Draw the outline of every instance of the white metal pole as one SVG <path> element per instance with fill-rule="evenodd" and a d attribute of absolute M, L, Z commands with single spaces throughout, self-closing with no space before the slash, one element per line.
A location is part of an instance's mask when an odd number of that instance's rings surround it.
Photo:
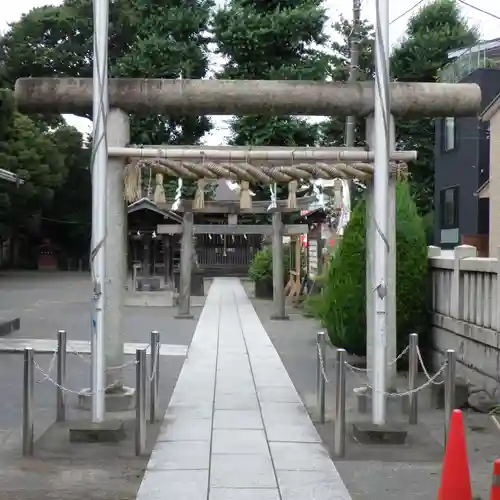
<path fill-rule="evenodd" d="M 386 296 L 387 292 L 388 230 L 388 204 L 390 121 L 389 82 L 389 0 L 376 0 L 375 78 L 375 101 L 374 106 L 375 150 L 374 195 L 374 210 L 376 234 L 375 238 L 374 259 L 373 286 L 375 315 L 373 379 L 373 396 L 372 413 L 373 423 L 379 425 L 385 424 L 386 418 L 386 400 L 385 396 L 386 384 L 387 305 Z"/>
<path fill-rule="evenodd" d="M 104 290 L 106 279 L 104 241 L 106 234 L 106 182 L 107 152 L 106 127 L 108 111 L 108 57 L 107 52 L 108 34 L 109 0 L 93 0 L 93 18 L 94 22 L 93 45 L 93 132 L 92 171 L 92 237 L 91 266 L 94 291 L 94 306 L 92 322 L 92 422 L 103 422 L 105 417 L 104 356 L 104 303 L 105 297 Z"/>

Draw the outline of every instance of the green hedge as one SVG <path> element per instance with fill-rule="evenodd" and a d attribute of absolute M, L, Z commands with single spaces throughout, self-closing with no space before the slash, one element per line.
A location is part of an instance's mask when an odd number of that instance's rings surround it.
<path fill-rule="evenodd" d="M 328 332 L 333 345 L 344 348 L 352 354 L 366 355 L 366 293 L 365 230 L 366 224 L 365 201 L 361 200 L 356 206 L 351 215 L 351 219 L 337 250 L 333 256 L 325 278 L 325 287 L 322 296 L 314 298 L 309 308 L 320 318 Z M 423 222 L 411 197 L 407 182 L 399 182 L 396 189 L 396 247 L 397 269 L 396 274 L 398 351 L 406 346 L 409 333 L 416 332 L 421 334 L 425 333 L 427 325 L 427 275 L 428 271 L 426 237 Z"/>
<path fill-rule="evenodd" d="M 272 247 L 268 245 L 258 251 L 254 256 L 250 265 L 248 274 L 250 279 L 255 282 L 258 281 L 272 280 Z M 284 245 L 283 256 L 284 277 L 287 281 L 290 268 L 290 245 Z"/>

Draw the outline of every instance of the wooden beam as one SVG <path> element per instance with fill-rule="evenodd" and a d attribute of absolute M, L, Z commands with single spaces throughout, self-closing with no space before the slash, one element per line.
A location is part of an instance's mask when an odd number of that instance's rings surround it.
<path fill-rule="evenodd" d="M 204 224 L 200 225 L 194 225 L 193 232 L 195 234 L 242 235 L 249 234 L 272 235 L 273 231 L 272 225 L 256 225 L 246 224 L 231 225 Z M 308 232 L 308 224 L 292 224 L 284 226 L 284 236 L 288 236 L 304 234 Z M 183 231 L 182 226 L 174 224 L 161 224 L 157 226 L 157 234 L 181 234 Z"/>

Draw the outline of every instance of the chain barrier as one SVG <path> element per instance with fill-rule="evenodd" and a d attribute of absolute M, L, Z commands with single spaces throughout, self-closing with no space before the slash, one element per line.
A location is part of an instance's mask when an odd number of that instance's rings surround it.
<path fill-rule="evenodd" d="M 57 383 L 52 376 L 52 372 L 56 364 L 58 349 L 57 347 L 53 352 L 47 372 L 33 359 L 33 363 L 36 369 L 42 374 L 42 378 L 36 381 L 37 384 L 47 381 L 51 383 L 63 391 L 72 394 L 77 395 L 81 395 L 81 390 L 76 391 L 63 386 Z M 117 370 L 125 368 L 131 365 L 136 365 L 138 361 L 134 358 L 120 365 L 116 366 L 108 367 L 107 370 Z M 159 356 L 155 356 L 152 374 L 148 377 L 150 383 L 155 376 L 158 369 L 158 360 Z M 80 358 L 88 364 L 90 364 L 89 360 L 84 357 L 81 353 L 69 347 L 69 344 L 67 347 L 70 353 L 75 355 Z M 110 385 L 105 388 L 105 391 L 112 388 L 114 386 Z M 147 346 L 146 351 L 151 351 L 151 345 Z M 89 392 L 85 395 L 93 395 L 93 392 Z"/>
<path fill-rule="evenodd" d="M 151 348 L 151 355 L 153 359 L 153 367 L 150 374 L 148 382 L 151 383 L 154 378 L 157 374 L 159 357 L 159 352 L 157 356 L 153 351 L 152 345 L 150 344 L 147 349 Z M 160 349 L 162 344 L 158 344 L 158 349 Z"/>
<path fill-rule="evenodd" d="M 427 380 L 420 386 L 416 388 L 403 392 L 391 393 L 387 392 L 383 392 L 384 395 L 388 397 L 400 397 L 407 396 L 411 394 L 415 393 L 433 384 L 439 385 L 443 382 L 436 382 L 436 380 L 444 371 L 447 365 L 446 361 L 433 376 L 429 376 L 427 372 L 426 374 Z M 356 368 L 349 364 L 350 363 L 345 362 L 346 367 L 356 376 L 359 374 L 352 368 Z M 370 384 L 363 384 L 370 389 L 374 390 Z"/>
<path fill-rule="evenodd" d="M 90 365 L 92 360 L 88 358 L 78 351 L 74 349 L 68 344 L 67 348 L 70 353 L 75 355 L 85 362 L 85 363 Z M 107 367 L 107 370 L 111 371 L 125 368 L 130 365 L 136 363 L 136 359 L 133 359 L 121 365 Z M 149 344 L 147 348 L 147 351 L 151 349 Z M 57 348 L 56 351 L 56 355 L 57 353 Z M 89 355 L 90 357 L 90 353 L 88 353 Z"/>
<path fill-rule="evenodd" d="M 323 377 L 326 383 L 331 383 L 326 373 L 326 370 L 321 350 L 320 344 L 317 341 L 316 345 L 318 357 L 320 364 L 320 369 Z M 409 350 L 410 346 L 408 344 L 399 355 L 388 363 L 388 366 L 391 366 L 401 359 Z M 346 361 L 346 366 L 353 372 L 367 373 L 371 372 L 371 369 L 360 368 L 349 364 Z"/>
<path fill-rule="evenodd" d="M 39 370 L 44 374 L 42 378 L 38 380 L 36 380 L 36 384 L 39 384 L 49 379 L 47 378 L 50 377 L 53 370 L 56 364 L 57 356 L 57 348 L 53 353 L 46 373 L 42 370 Z"/>
<path fill-rule="evenodd" d="M 324 379 L 326 384 L 330 383 L 330 381 L 326 373 L 326 371 L 322 354 L 320 344 L 317 342 L 316 344 L 318 357 L 320 364 L 320 368 L 322 376 Z"/>
<path fill-rule="evenodd" d="M 402 397 L 407 396 L 411 394 L 416 393 L 430 385 L 435 382 L 436 378 L 440 376 L 444 371 L 447 365 L 446 361 L 436 373 L 420 386 L 411 390 L 403 392 L 392 393 L 383 391 L 383 394 L 388 397 Z M 370 388 L 370 389 L 374 390 L 372 386 L 366 383 L 366 387 Z M 346 365 L 349 369 L 351 367 L 346 361 Z"/>
<path fill-rule="evenodd" d="M 86 357 L 81 353 L 71 347 L 68 342 L 67 347 L 67 349 L 70 353 L 75 355 L 85 362 L 85 363 L 90 365 L 91 364 L 91 360 L 87 357 Z M 57 353 L 57 348 L 56 351 Z"/>
<path fill-rule="evenodd" d="M 435 381 L 436 376 L 432 377 L 430 376 L 426 367 L 423 361 L 423 358 L 419 347 L 417 344 L 417 356 L 420 364 L 424 373 L 427 378 L 431 383 L 435 385 L 439 385 L 444 384 L 444 379 L 438 382 Z"/>

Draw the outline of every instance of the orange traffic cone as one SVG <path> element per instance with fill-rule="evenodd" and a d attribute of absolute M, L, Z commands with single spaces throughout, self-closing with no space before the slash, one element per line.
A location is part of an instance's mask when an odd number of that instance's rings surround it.
<path fill-rule="evenodd" d="M 448 437 L 443 464 L 440 487 L 438 494 L 438 500 L 472 500 L 472 494 L 466 447 L 464 427 L 462 417 L 462 412 L 459 410 L 453 410 L 451 418 Z"/>
<path fill-rule="evenodd" d="M 496 459 L 493 466 L 493 471 L 492 484 L 490 494 L 490 500 L 500 500 L 500 459 Z"/>

